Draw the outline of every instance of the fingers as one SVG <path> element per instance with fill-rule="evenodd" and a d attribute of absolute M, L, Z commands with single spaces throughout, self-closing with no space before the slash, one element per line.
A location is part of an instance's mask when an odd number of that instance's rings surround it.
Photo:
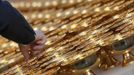
<path fill-rule="evenodd" d="M 36 33 L 36 37 L 35 44 L 36 44 L 40 45 L 45 44 L 46 40 L 46 37 L 42 31 L 36 30 L 35 33 Z"/>
<path fill-rule="evenodd" d="M 36 58 L 40 58 L 42 56 L 40 54 L 44 51 L 40 50 L 33 50 L 32 53 L 32 55 L 38 57 Z"/>
<path fill-rule="evenodd" d="M 36 50 L 36 49 L 39 50 L 44 48 L 44 45 L 46 41 L 46 37 L 41 37 L 38 39 L 39 40 L 35 42 L 37 43 L 33 45 L 33 49 Z"/>
<path fill-rule="evenodd" d="M 37 55 L 36 56 L 42 52 L 43 51 L 33 51 L 33 55 Z"/>
<path fill-rule="evenodd" d="M 26 61 L 28 61 L 30 58 L 29 51 L 29 47 L 27 46 L 19 45 L 20 50 Z"/>
<path fill-rule="evenodd" d="M 42 50 L 44 47 L 44 45 L 39 45 L 32 48 L 35 50 Z"/>
<path fill-rule="evenodd" d="M 37 56 L 37 59 L 40 54 L 41 54 L 44 47 L 44 45 L 46 41 L 46 37 L 42 31 L 37 30 L 35 31 L 36 35 L 35 36 L 36 38 L 34 42 L 33 44 L 32 42 L 30 49 L 31 47 L 31 53 L 35 56 Z"/>
<path fill-rule="evenodd" d="M 45 40 L 44 40 L 37 41 L 37 44 L 42 44 L 40 45 L 45 44 Z"/>

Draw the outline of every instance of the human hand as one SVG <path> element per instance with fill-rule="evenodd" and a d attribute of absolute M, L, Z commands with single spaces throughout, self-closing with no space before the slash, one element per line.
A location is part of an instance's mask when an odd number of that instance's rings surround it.
<path fill-rule="evenodd" d="M 20 51 L 21 51 L 26 61 L 28 61 L 31 57 L 31 55 L 39 57 L 38 56 L 41 52 L 42 54 L 42 51 L 44 47 L 45 41 L 46 43 L 46 38 L 43 32 L 38 30 L 37 31 L 36 29 L 35 34 L 36 32 L 35 39 L 32 43 L 25 45 L 19 44 Z"/>

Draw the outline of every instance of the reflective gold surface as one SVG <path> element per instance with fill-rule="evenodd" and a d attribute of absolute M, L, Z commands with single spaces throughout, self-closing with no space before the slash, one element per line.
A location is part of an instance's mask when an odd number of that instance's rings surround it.
<path fill-rule="evenodd" d="M 37 0 L 31 0 L 27 1 L 12 1 L 13 6 L 19 10 L 25 17 L 35 30 L 39 29 L 42 30 L 47 37 L 47 41 L 45 44 L 44 53 L 40 54 L 41 58 L 37 59 L 36 57 L 31 59 L 28 64 L 26 64 L 23 57 L 18 48 L 17 44 L 1 37 L 0 42 L 0 73 L 3 75 L 45 75 L 43 74 L 50 75 L 91 75 L 95 74 L 91 70 L 98 67 L 101 69 L 106 70 L 120 65 L 125 66 L 130 63 L 133 63 L 134 57 L 133 43 L 134 27 L 134 0 Z M 122 60 L 121 60 L 115 56 L 122 56 Z M 97 60 L 91 60 L 92 56 Z"/>

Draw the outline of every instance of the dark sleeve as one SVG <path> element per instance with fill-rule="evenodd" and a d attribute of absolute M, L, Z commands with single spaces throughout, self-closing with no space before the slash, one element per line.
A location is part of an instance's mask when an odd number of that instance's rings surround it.
<path fill-rule="evenodd" d="M 22 15 L 14 8 L 6 1 L 1 1 L 0 4 L 0 34 L 6 38 L 10 40 L 14 41 L 21 44 L 28 44 L 35 40 L 35 32 L 33 30 Z"/>

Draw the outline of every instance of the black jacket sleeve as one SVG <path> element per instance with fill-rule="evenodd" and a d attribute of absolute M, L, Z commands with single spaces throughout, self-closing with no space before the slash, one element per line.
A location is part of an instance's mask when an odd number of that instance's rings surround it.
<path fill-rule="evenodd" d="M 22 15 L 14 8 L 6 1 L 0 1 L 0 34 L 6 38 L 10 40 L 14 41 L 21 44 L 28 44 L 33 41 L 35 40 L 35 32 L 33 30 Z"/>

